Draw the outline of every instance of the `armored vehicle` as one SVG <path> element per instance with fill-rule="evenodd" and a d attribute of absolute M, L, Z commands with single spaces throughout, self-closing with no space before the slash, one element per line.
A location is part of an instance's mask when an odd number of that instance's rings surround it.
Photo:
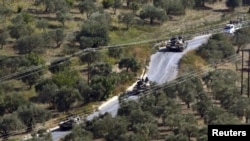
<path fill-rule="evenodd" d="M 182 52 L 183 50 L 187 48 L 188 43 L 184 40 L 182 36 L 177 36 L 179 37 L 173 37 L 167 42 L 166 49 L 170 51 L 178 51 Z"/>
<path fill-rule="evenodd" d="M 71 116 L 69 117 L 65 120 L 59 123 L 59 126 L 61 130 L 71 130 L 72 129 L 74 125 L 80 124 L 82 121 L 80 117 L 78 116 Z"/>

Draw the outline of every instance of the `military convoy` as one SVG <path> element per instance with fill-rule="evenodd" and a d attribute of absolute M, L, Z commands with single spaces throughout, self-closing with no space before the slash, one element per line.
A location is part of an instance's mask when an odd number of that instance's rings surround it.
<path fill-rule="evenodd" d="M 166 49 L 169 51 L 178 51 L 182 52 L 183 51 L 187 48 L 188 45 L 187 40 L 186 42 L 182 36 L 177 36 L 179 37 L 173 37 L 169 40 L 167 42 Z"/>

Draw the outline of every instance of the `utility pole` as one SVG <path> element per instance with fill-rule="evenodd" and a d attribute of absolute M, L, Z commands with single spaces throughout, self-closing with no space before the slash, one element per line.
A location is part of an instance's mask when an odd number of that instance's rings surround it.
<path fill-rule="evenodd" d="M 249 98 L 249 96 L 250 92 L 249 94 L 250 88 L 250 83 L 249 85 L 250 80 L 249 82 L 250 78 L 249 75 L 250 77 L 250 66 L 249 68 L 250 64 L 250 50 L 248 50 L 248 65 L 247 63 L 248 67 L 247 71 L 248 73 L 248 89 L 247 94 Z"/>
<path fill-rule="evenodd" d="M 243 66 L 244 62 L 244 51 L 242 49 L 242 61 L 241 74 L 241 96 L 243 93 L 243 70 L 244 64 Z"/>

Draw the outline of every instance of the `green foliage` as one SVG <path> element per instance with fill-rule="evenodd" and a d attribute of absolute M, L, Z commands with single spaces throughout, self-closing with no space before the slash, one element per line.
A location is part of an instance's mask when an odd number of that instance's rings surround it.
<path fill-rule="evenodd" d="M 29 61 L 31 65 L 35 65 L 36 66 L 45 64 L 45 62 L 41 56 L 37 54 L 32 52 L 33 53 L 30 53 L 26 55 L 25 54 L 25 58 Z"/>
<path fill-rule="evenodd" d="M 50 68 L 49 66 L 49 70 L 53 73 L 56 73 L 62 71 L 66 70 L 64 69 L 69 69 L 70 65 L 71 65 L 71 61 L 67 59 L 58 59 L 60 60 L 56 60 L 52 62 Z"/>
<path fill-rule="evenodd" d="M 208 124 L 232 124 L 230 125 L 235 124 L 239 124 L 239 120 L 236 117 L 220 108 L 215 106 L 214 106 L 210 108 L 209 109 L 204 118 L 205 123 Z"/>
<path fill-rule="evenodd" d="M 112 66 L 109 64 L 102 62 L 97 62 L 99 63 L 92 64 L 90 67 L 89 74 L 90 72 L 91 77 L 95 75 L 108 76 L 112 71 Z"/>
<path fill-rule="evenodd" d="M 185 8 L 188 7 L 192 7 L 193 3 L 193 1 L 192 0 L 186 1 L 188 0 L 183 1 L 185 0 L 171 0 L 167 1 L 163 0 L 154 0 L 153 4 L 157 7 L 159 7 L 165 10 L 167 15 L 181 15 L 185 14 Z"/>
<path fill-rule="evenodd" d="M 46 133 L 40 134 L 38 133 L 38 137 L 36 136 L 31 137 L 33 138 L 26 140 L 29 141 L 46 141 L 44 140 L 49 141 L 53 141 L 52 138 L 52 137 L 51 133 Z M 37 131 L 39 132 L 41 130 Z"/>
<path fill-rule="evenodd" d="M 43 31 L 46 31 L 46 29 L 48 26 L 48 21 L 44 19 L 41 19 L 37 21 L 37 23 L 36 27 L 40 29 L 43 29 Z"/>
<path fill-rule="evenodd" d="M 22 12 L 23 19 L 26 24 L 31 23 L 33 20 L 32 14 L 31 16 L 30 14 L 26 12 Z"/>
<path fill-rule="evenodd" d="M 226 2 L 226 6 L 232 10 L 233 10 L 237 7 L 241 6 L 242 4 L 242 0 L 227 0 Z"/>
<path fill-rule="evenodd" d="M 132 2 L 129 7 L 133 12 L 134 15 L 140 8 L 139 4 L 135 2 Z"/>
<path fill-rule="evenodd" d="M 57 92 L 55 96 L 55 105 L 58 111 L 62 112 L 63 111 L 67 111 L 75 104 L 81 103 L 82 99 L 81 95 L 80 95 L 78 90 L 71 87 L 61 87 Z"/>
<path fill-rule="evenodd" d="M 56 13 L 56 17 L 58 21 L 62 23 L 63 27 L 65 26 L 65 21 L 67 20 L 67 16 L 66 13 L 60 12 L 62 11 L 57 11 Z"/>
<path fill-rule="evenodd" d="M 35 3 L 36 6 L 38 6 L 42 4 L 43 4 L 45 8 L 44 11 L 45 12 L 49 13 L 53 13 L 57 11 L 66 12 L 70 11 L 69 10 L 69 6 L 70 8 L 71 2 L 68 0 L 36 0 Z"/>
<path fill-rule="evenodd" d="M 10 57 L 5 56 L 1 56 L 0 59 L 0 63 L 2 67 L 1 68 L 0 75 L 3 76 L 13 73 L 15 73 L 20 67 L 29 66 L 30 64 L 30 62 L 25 58 L 20 56 Z"/>
<path fill-rule="evenodd" d="M 11 113 L 15 112 L 18 108 L 19 107 L 28 103 L 28 102 L 22 95 L 18 93 L 12 93 L 14 92 L 7 94 L 0 94 L 0 104 L 1 110 L 0 115 L 3 115 L 7 113 Z"/>
<path fill-rule="evenodd" d="M 112 93 L 114 89 L 115 79 L 112 77 L 99 76 L 95 75 L 95 76 L 91 78 L 91 84 L 92 92 L 91 96 L 94 100 L 98 100 L 98 101 L 102 100 L 106 100 Z"/>
<path fill-rule="evenodd" d="M 89 17 L 96 9 L 96 7 L 93 1 L 91 0 L 84 0 L 80 2 L 78 6 L 78 8 L 81 14 L 82 12 L 82 14 L 85 13 L 86 13 L 87 18 L 89 18 Z"/>
<path fill-rule="evenodd" d="M 53 83 L 52 84 L 48 83 L 44 83 L 46 84 L 43 84 L 41 90 L 38 89 L 36 90 L 38 94 L 37 99 L 38 102 L 44 103 L 48 103 L 52 106 L 50 107 L 53 107 L 54 109 L 56 101 L 55 99 L 55 95 L 57 94 L 58 89 L 59 89 L 57 85 Z"/>
<path fill-rule="evenodd" d="M 48 111 L 44 109 L 38 107 L 31 104 L 27 105 L 25 105 L 18 108 L 17 113 L 18 116 L 21 120 L 27 127 L 29 129 L 33 129 L 36 123 L 41 123 L 46 121 L 51 117 L 51 113 Z"/>
<path fill-rule="evenodd" d="M 117 67 L 121 68 L 119 69 L 126 68 L 127 73 L 129 69 L 133 72 L 137 72 L 140 68 L 140 64 L 134 59 L 136 58 L 122 58 L 118 64 L 119 66 Z"/>
<path fill-rule="evenodd" d="M 104 137 L 109 141 L 118 139 L 120 135 L 125 134 L 127 130 L 127 123 L 125 119 L 126 118 L 119 117 L 111 118 L 113 117 L 109 114 L 107 113 L 103 115 L 102 116 L 100 119 L 96 119 L 92 121 L 87 125 L 87 129 L 93 132 L 94 137 Z M 110 126 L 107 126 L 108 125 Z"/>
<path fill-rule="evenodd" d="M 76 38 L 77 40 L 80 44 L 80 48 L 84 49 L 90 47 L 97 47 L 107 45 L 109 41 L 108 33 L 109 31 L 109 22 L 105 14 L 101 14 L 101 15 L 94 16 L 85 21 L 83 25 L 82 29 Z"/>
<path fill-rule="evenodd" d="M 20 54 L 25 54 L 33 52 L 33 51 L 36 52 L 40 53 L 44 51 L 44 47 L 43 45 L 45 44 L 43 39 L 41 35 L 27 35 L 29 36 L 24 36 L 18 39 L 14 47 L 15 49 L 19 51 Z"/>
<path fill-rule="evenodd" d="M 234 54 L 235 54 L 234 48 L 233 47 L 231 43 L 222 35 L 213 35 L 206 44 L 203 44 L 197 51 L 198 54 L 202 56 L 201 57 L 209 63 L 215 63 L 215 64 L 221 61 L 221 60 L 226 58 Z"/>
<path fill-rule="evenodd" d="M 246 44 L 250 43 L 249 40 L 250 40 L 249 36 L 250 38 L 250 28 L 245 28 L 237 30 L 234 37 L 233 38 L 234 44 L 238 46 L 236 47 L 238 47 L 236 52 L 239 53 L 240 49 L 245 48 Z"/>
<path fill-rule="evenodd" d="M 173 135 L 171 134 L 167 136 L 165 141 L 188 141 L 188 137 L 184 135 L 179 134 L 181 135 Z"/>
<path fill-rule="evenodd" d="M 102 3 L 103 7 L 105 8 L 109 8 L 114 4 L 114 0 L 103 0 Z"/>
<path fill-rule="evenodd" d="M 11 131 L 15 131 L 20 129 L 24 129 L 25 127 L 25 126 L 15 114 L 10 114 L 12 115 L 6 115 L 2 117 L 0 117 L 0 131 L 1 135 L 5 135 L 4 136 L 8 135 Z"/>
<path fill-rule="evenodd" d="M 64 30 L 62 29 L 57 29 L 53 31 L 52 32 L 52 37 L 53 39 L 56 43 L 56 47 L 60 47 L 60 46 L 64 40 L 64 35 L 65 37 L 64 32 Z"/>
<path fill-rule="evenodd" d="M 1 32 L 0 30 L 0 41 L 1 47 L 3 50 L 3 45 L 7 44 L 6 43 L 7 38 L 8 40 L 9 34 L 6 30 L 2 30 Z"/>
<path fill-rule="evenodd" d="M 86 81 L 82 79 L 78 79 L 78 80 L 75 85 L 75 89 L 76 88 L 78 89 L 80 94 L 84 101 L 84 103 L 88 103 L 91 99 L 92 88 L 88 85 Z"/>
<path fill-rule="evenodd" d="M 201 93 L 200 95 L 199 93 L 199 98 L 198 100 L 192 108 L 196 110 L 202 118 L 203 118 L 206 113 L 212 105 L 212 101 L 207 97 L 206 93 Z"/>
<path fill-rule="evenodd" d="M 52 76 L 52 80 L 58 87 L 62 87 L 65 86 L 70 87 L 74 86 L 77 81 L 79 77 L 79 75 L 76 71 L 68 70 L 70 69 L 65 69 L 63 70 L 58 72 Z"/>
<path fill-rule="evenodd" d="M 122 7 L 122 0 L 114 0 L 112 7 L 114 12 L 115 15 L 116 13 L 116 11 L 117 9 Z"/>
<path fill-rule="evenodd" d="M 30 25 L 26 24 L 19 24 L 18 22 L 15 24 L 11 25 L 8 27 L 10 36 L 13 38 L 18 39 L 21 37 L 28 36 L 33 33 L 34 30 L 33 29 Z"/>
<path fill-rule="evenodd" d="M 62 141 L 67 141 L 71 140 L 76 141 L 82 141 L 80 140 L 85 141 L 92 141 L 93 139 L 93 134 L 91 132 L 87 131 L 84 129 L 83 129 L 79 126 L 74 126 L 72 132 L 70 134 L 66 135 Z"/>
<path fill-rule="evenodd" d="M 111 57 L 118 59 L 120 59 L 121 55 L 122 57 L 123 52 L 124 52 L 122 48 L 118 47 L 113 47 L 115 48 L 109 48 L 108 51 L 108 55 Z"/>
<path fill-rule="evenodd" d="M 196 96 L 201 92 L 204 91 L 203 88 L 203 86 L 200 79 L 198 78 L 195 78 L 188 80 L 178 84 L 177 87 L 177 91 L 180 98 L 187 104 L 187 108 L 190 108 L 190 103 L 194 101 Z"/>
<path fill-rule="evenodd" d="M 36 66 L 30 66 L 29 68 L 25 67 L 20 67 L 22 68 L 18 69 L 18 72 L 20 72 L 20 76 L 19 76 L 18 75 L 18 79 L 20 78 L 23 82 L 28 84 L 30 89 L 32 86 L 33 85 L 37 82 L 44 72 L 42 71 L 37 71 Z"/>
<path fill-rule="evenodd" d="M 125 24 L 126 24 L 127 29 L 128 31 L 129 27 L 135 23 L 135 18 L 134 20 L 135 17 L 133 13 L 122 13 L 122 14 L 118 16 L 120 17 L 118 17 L 120 21 L 121 22 Z"/>
<path fill-rule="evenodd" d="M 185 9 L 184 5 L 180 2 L 174 2 L 172 1 L 169 5 L 169 6 L 166 13 L 168 14 L 166 15 L 184 15 L 185 13 Z"/>
<path fill-rule="evenodd" d="M 0 15 L 4 17 L 5 20 L 6 18 L 11 16 L 13 13 L 13 12 L 10 8 L 5 6 L 1 6 L 0 9 Z"/>
<path fill-rule="evenodd" d="M 247 99 L 240 97 L 242 98 L 236 99 L 236 100 L 232 106 L 231 104 L 229 111 L 238 117 L 241 118 L 244 116 L 248 117 L 249 116 L 245 113 L 248 113 L 250 109 L 249 101 L 250 103 L 249 99 Z"/>
<path fill-rule="evenodd" d="M 160 21 L 164 21 L 166 17 L 166 13 L 163 9 L 155 7 L 156 6 L 149 5 L 145 5 L 141 11 L 140 12 L 140 18 L 144 20 L 145 19 L 149 18 L 150 20 L 150 24 L 153 24 L 154 20 L 156 19 Z"/>

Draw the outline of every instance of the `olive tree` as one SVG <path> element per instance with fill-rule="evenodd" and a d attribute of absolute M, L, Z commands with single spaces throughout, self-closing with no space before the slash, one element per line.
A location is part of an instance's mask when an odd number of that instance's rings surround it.
<path fill-rule="evenodd" d="M 154 7 L 156 6 L 149 5 L 145 5 L 140 12 L 140 18 L 144 20 L 145 19 L 149 18 L 150 20 L 150 24 L 153 24 L 155 20 L 156 19 L 160 21 L 161 21 L 165 20 L 166 14 L 164 10 L 160 8 Z"/>

